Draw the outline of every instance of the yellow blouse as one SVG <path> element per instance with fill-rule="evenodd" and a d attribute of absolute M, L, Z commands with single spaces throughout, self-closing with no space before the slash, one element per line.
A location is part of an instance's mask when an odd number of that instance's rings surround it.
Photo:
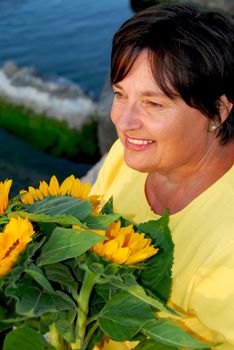
<path fill-rule="evenodd" d="M 170 216 L 169 224 L 175 246 L 173 272 L 173 285 L 171 297 L 171 303 L 185 311 L 188 316 L 183 320 L 189 328 L 199 336 L 207 340 L 222 344 L 216 348 L 222 350 L 234 350 L 234 166 L 228 172 L 181 211 Z M 92 194 L 100 194 L 104 203 L 113 195 L 114 211 L 137 223 L 159 218 L 151 209 L 147 201 L 144 188 L 147 174 L 138 172 L 128 167 L 123 161 L 123 147 L 118 139 L 113 146 L 107 157 L 96 182 L 92 189 Z M 129 349 L 129 343 L 122 344 L 110 342 L 102 350 L 114 350 Z"/>

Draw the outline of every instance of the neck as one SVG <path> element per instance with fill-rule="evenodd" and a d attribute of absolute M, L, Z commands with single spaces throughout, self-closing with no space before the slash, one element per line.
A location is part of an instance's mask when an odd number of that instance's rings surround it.
<path fill-rule="evenodd" d="M 174 214 L 183 209 L 198 196 L 213 184 L 227 172 L 232 166 L 234 162 L 234 143 L 229 144 L 224 146 L 220 146 L 216 151 L 212 150 L 212 153 L 208 154 L 200 160 L 194 164 L 189 164 L 170 171 L 154 172 L 149 173 L 147 179 L 145 188 L 147 199 L 153 211 L 161 216 L 166 209 L 168 209 L 170 214 Z"/>

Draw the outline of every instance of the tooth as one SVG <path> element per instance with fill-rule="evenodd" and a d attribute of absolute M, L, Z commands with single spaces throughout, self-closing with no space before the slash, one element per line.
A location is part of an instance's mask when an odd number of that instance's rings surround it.
<path fill-rule="evenodd" d="M 145 140 L 131 139 L 128 138 L 129 142 L 137 145 L 144 145 L 149 144 L 154 142 L 149 140 L 147 140 L 149 141 Z"/>

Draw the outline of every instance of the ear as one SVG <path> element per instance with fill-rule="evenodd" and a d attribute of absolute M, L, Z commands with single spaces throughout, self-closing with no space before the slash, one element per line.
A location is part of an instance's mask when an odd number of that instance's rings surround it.
<path fill-rule="evenodd" d="M 220 114 L 221 122 L 222 123 L 226 120 L 229 115 L 230 112 L 233 107 L 233 103 L 232 103 L 227 99 L 226 95 L 222 95 L 219 100 L 219 110 Z"/>

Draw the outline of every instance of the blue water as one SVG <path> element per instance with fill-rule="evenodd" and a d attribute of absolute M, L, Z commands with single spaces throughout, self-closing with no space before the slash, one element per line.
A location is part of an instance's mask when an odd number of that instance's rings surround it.
<path fill-rule="evenodd" d="M 111 41 L 113 34 L 122 22 L 133 14 L 129 4 L 129 0 L 0 0 L 0 65 L 11 59 L 21 66 L 34 66 L 41 75 L 51 76 L 55 75 L 67 78 L 77 83 L 85 90 L 98 97 L 109 71 Z"/>

